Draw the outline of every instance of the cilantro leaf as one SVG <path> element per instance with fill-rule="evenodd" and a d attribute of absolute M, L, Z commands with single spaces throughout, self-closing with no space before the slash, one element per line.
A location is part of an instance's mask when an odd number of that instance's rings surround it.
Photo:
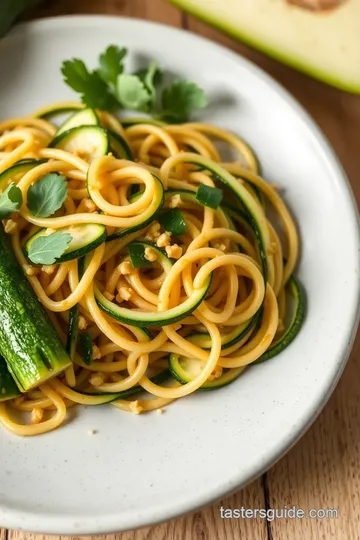
<path fill-rule="evenodd" d="M 156 61 L 151 61 L 148 68 L 144 68 L 140 70 L 135 73 L 141 80 L 143 82 L 151 97 L 151 100 L 154 105 L 156 96 L 156 87 L 161 84 L 163 77 L 163 73 L 159 70 L 158 65 Z"/>
<path fill-rule="evenodd" d="M 63 62 L 61 70 L 65 81 L 72 89 L 81 94 L 81 100 L 87 107 L 105 110 L 113 110 L 118 104 L 108 85 L 101 77 L 98 71 L 89 72 L 89 71 L 83 61 L 79 59 L 74 59 Z"/>
<path fill-rule="evenodd" d="M 55 263 L 63 254 L 66 250 L 72 239 L 72 237 L 69 233 L 59 232 L 55 232 L 45 236 L 40 236 L 33 241 L 28 252 L 28 258 L 35 264 L 51 265 Z"/>
<path fill-rule="evenodd" d="M 100 77 L 107 83 L 109 83 L 115 86 L 117 79 L 118 75 L 122 74 L 124 70 L 124 65 L 123 61 L 127 53 L 127 48 L 120 48 L 114 45 L 110 45 L 106 50 L 99 58 L 100 67 L 99 72 Z"/>
<path fill-rule="evenodd" d="M 11 183 L 4 192 L 0 195 L 0 220 L 6 219 L 13 213 L 17 211 L 21 207 L 23 199 L 21 190 L 13 183 Z"/>
<path fill-rule="evenodd" d="M 161 97 L 162 109 L 161 118 L 171 122 L 183 122 L 188 120 L 193 109 L 201 109 L 206 107 L 208 102 L 205 92 L 194 83 L 183 80 L 177 80 L 170 86 L 164 89 Z"/>
<path fill-rule="evenodd" d="M 122 106 L 129 109 L 143 111 L 147 111 L 151 97 L 144 84 L 137 75 L 122 74 L 118 76 L 116 89 L 117 93 L 117 97 Z"/>
<path fill-rule="evenodd" d="M 31 185 L 28 191 L 28 208 L 32 215 L 36 217 L 48 217 L 54 214 L 63 204 L 67 196 L 67 184 L 64 176 L 54 173 L 50 173 L 35 183 Z"/>
<path fill-rule="evenodd" d="M 63 62 L 61 70 L 65 81 L 71 88 L 77 92 L 82 93 L 86 91 L 89 78 L 90 74 L 85 64 L 82 60 L 74 58 L 74 59 Z"/>

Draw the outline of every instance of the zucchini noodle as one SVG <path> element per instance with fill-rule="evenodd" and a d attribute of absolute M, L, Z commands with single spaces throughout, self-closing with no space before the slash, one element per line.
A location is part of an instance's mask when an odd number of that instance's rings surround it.
<path fill-rule="evenodd" d="M 90 151 L 88 138 L 81 139 L 81 124 L 71 128 L 80 130 L 76 144 L 67 142 L 57 125 L 50 120 L 52 108 L 46 107 L 27 117 L 11 119 L 0 123 L 0 193 L 13 181 L 21 191 L 23 200 L 20 210 L 3 223 L 16 257 L 63 343 L 75 338 L 71 355 L 72 365 L 56 377 L 20 396 L 0 403 L 0 423 L 15 435 L 30 436 L 45 433 L 59 427 L 66 420 L 68 407 L 109 404 L 123 411 L 137 414 L 155 410 L 197 391 L 224 387 L 242 374 L 247 367 L 271 357 L 288 346 L 301 326 L 304 302 L 301 287 L 293 276 L 299 253 L 299 238 L 291 213 L 276 188 L 261 177 L 259 161 L 250 146 L 240 137 L 221 128 L 203 123 L 172 125 L 128 119 L 123 125 L 120 119 L 105 111 L 91 111 L 105 149 L 93 139 Z M 32 264 L 24 249 L 34 235 L 45 229 L 46 235 L 61 230 L 70 231 L 92 225 L 102 226 L 105 232 L 102 241 L 82 254 L 51 265 Z M 33 215 L 28 207 L 29 189 L 49 173 L 61 174 L 67 180 L 67 197 L 61 209 L 49 217 Z M 38 160 L 32 166 L 2 180 L 7 171 L 21 160 Z M 220 203 L 211 204 L 200 198 L 201 187 L 211 197 L 220 188 L 222 196 Z M 79 112 L 84 108 L 80 103 L 55 104 L 54 110 Z M 165 217 L 180 220 L 181 232 L 174 232 L 165 224 Z M 220 150 L 226 144 L 235 155 L 235 162 L 225 161 Z M 140 263 L 135 265 L 132 252 L 136 248 L 141 251 Z M 76 315 L 76 339 L 71 332 L 71 316 Z M 84 343 L 91 343 L 86 355 Z"/>

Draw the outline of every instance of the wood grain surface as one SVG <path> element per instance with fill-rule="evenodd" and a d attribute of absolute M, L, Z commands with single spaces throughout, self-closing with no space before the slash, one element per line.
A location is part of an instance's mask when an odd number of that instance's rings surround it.
<path fill-rule="evenodd" d="M 326 407 L 309 431 L 293 449 L 265 475 L 238 493 L 202 511 L 167 524 L 137 531 L 103 537 L 94 537 L 94 540 L 310 540 L 360 540 L 360 422 L 360 336 L 357 337 L 349 362 L 337 388 Z M 279 81 L 305 106 L 319 124 L 334 147 L 350 179 L 358 204 L 360 200 L 360 154 L 359 150 L 360 128 L 360 97 L 351 96 L 326 86 L 271 60 L 182 13 L 162 0 L 56 0 L 33 12 L 32 17 L 79 13 L 104 13 L 143 18 L 179 26 L 223 44 L 254 61 Z M 219 509 L 222 504 L 226 508 L 263 508 L 280 509 L 284 506 L 302 508 L 306 513 L 311 509 L 338 509 L 338 518 L 294 519 L 276 519 L 270 522 L 260 519 L 221 519 Z M 1 531 L 0 540 L 45 540 L 49 537 L 13 531 Z"/>

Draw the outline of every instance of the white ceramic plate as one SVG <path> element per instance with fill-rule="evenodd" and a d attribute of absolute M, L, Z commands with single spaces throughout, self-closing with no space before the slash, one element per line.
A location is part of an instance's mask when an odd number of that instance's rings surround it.
<path fill-rule="evenodd" d="M 20 27 L 0 43 L 0 100 L 2 117 L 18 116 L 50 102 L 74 97 L 62 81 L 59 69 L 62 60 L 76 56 L 94 65 L 99 52 L 112 43 L 128 46 L 135 64 L 145 58 L 156 58 L 164 68 L 197 82 L 208 91 L 211 104 L 204 115 L 205 119 L 237 132 L 247 139 L 259 155 L 267 179 L 280 185 L 298 221 L 302 240 L 302 252 L 299 275 L 308 293 L 308 314 L 302 331 L 290 347 L 273 361 L 249 369 L 233 384 L 216 392 L 193 395 L 168 407 L 165 415 L 151 414 L 138 417 L 123 413 L 108 406 L 78 410 L 74 419 L 66 426 L 48 435 L 30 439 L 18 439 L 0 429 L 0 524 L 5 527 L 63 534 L 100 533 L 134 528 L 174 517 L 208 503 L 244 485 L 273 464 L 304 432 L 320 411 L 335 386 L 348 356 L 356 328 L 359 296 L 359 237 L 357 215 L 348 183 L 332 151 L 309 116 L 278 84 L 252 64 L 224 48 L 185 32 L 137 20 L 97 17 L 76 17 L 44 20 Z M 98 430 L 96 436 L 87 435 L 91 428 Z"/>

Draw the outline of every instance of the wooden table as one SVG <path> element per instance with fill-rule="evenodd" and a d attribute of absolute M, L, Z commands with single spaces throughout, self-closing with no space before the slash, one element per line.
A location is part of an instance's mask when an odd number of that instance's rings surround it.
<path fill-rule="evenodd" d="M 238 493 L 202 511 L 163 525 L 133 532 L 108 536 L 106 540 L 266 540 L 327 540 L 331 538 L 338 540 L 360 540 L 360 376 L 360 337 L 358 336 L 349 362 L 337 388 L 321 415 L 300 442 L 278 463 L 263 476 Z M 360 130 L 360 97 L 351 96 L 326 86 L 279 64 L 239 44 L 172 7 L 163 0 L 56 0 L 31 14 L 35 17 L 79 13 L 104 13 L 145 18 L 181 27 L 219 42 L 250 58 L 283 84 L 305 106 L 322 128 L 338 154 L 349 177 L 358 201 L 360 201 L 360 150 L 359 146 Z M 278 519 L 271 522 L 261 519 L 220 519 L 219 508 L 221 504 L 226 508 L 281 508 L 294 505 L 307 511 L 312 508 L 339 508 L 338 519 Z M 39 540 L 43 537 L 12 531 L 0 531 L 0 540 Z"/>

